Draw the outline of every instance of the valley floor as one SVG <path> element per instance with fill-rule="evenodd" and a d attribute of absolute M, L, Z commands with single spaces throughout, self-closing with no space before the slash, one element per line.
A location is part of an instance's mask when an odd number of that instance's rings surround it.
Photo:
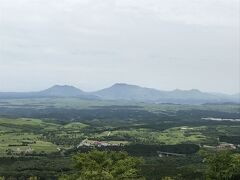
<path fill-rule="evenodd" d="M 143 175 L 148 179 L 160 179 L 166 176 L 175 176 L 180 173 L 185 173 L 186 178 L 200 177 L 203 176 L 205 167 L 202 154 L 225 150 L 231 151 L 236 153 L 240 151 L 240 121 L 230 121 L 225 119 L 240 119 L 240 106 L 231 104 L 199 105 L 147 104 L 140 103 L 128 104 L 125 102 L 104 102 L 69 99 L 22 99 L 10 100 L 0 101 L 0 176 L 11 177 L 24 177 L 36 176 L 45 179 L 56 179 L 63 173 L 68 173 L 75 172 L 72 163 L 71 156 L 77 153 L 89 151 L 93 149 L 103 150 L 124 151 L 128 152 L 132 156 L 144 157 L 145 161 L 142 170 Z M 221 122 L 214 119 L 222 119 Z"/>

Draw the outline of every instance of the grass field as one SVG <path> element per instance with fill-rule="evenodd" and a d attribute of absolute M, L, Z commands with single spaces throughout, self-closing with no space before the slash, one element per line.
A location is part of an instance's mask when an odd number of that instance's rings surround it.
<path fill-rule="evenodd" d="M 29 151 L 38 153 L 42 152 L 49 153 L 58 151 L 58 147 L 55 143 L 49 142 L 45 137 L 44 139 L 43 134 L 54 133 L 58 137 L 65 136 L 69 136 L 73 133 L 80 135 L 79 133 L 82 128 L 87 127 L 87 125 L 80 123 L 70 123 L 66 125 L 61 125 L 52 123 L 48 123 L 43 121 L 39 119 L 35 119 L 21 118 L 16 119 L 0 118 L 0 156 L 7 156 L 7 151 L 11 151 L 16 154 L 23 152 Z"/>
<path fill-rule="evenodd" d="M 110 133 L 107 131 L 102 133 L 98 135 L 95 136 L 98 137 L 104 137 L 108 136 L 108 138 L 110 138 L 114 136 L 125 137 L 131 138 L 136 140 L 138 142 L 145 143 L 164 144 L 169 144 L 167 145 L 185 143 L 191 142 L 194 143 L 199 143 L 204 142 L 205 139 L 206 141 L 206 137 L 200 132 L 206 128 L 204 127 L 190 127 L 192 128 L 184 127 L 174 127 L 176 128 L 172 128 L 162 131 L 155 131 L 151 129 L 141 128 L 137 129 L 123 130 L 111 131 Z"/>

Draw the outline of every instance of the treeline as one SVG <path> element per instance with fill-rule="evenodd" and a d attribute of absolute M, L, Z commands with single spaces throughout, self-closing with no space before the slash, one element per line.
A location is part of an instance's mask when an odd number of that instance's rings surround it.
<path fill-rule="evenodd" d="M 98 119 L 105 120 L 127 120 L 132 119 L 139 120 L 150 119 L 154 119 L 156 120 L 160 118 L 155 114 L 151 112 L 142 109 L 138 109 L 116 108 L 110 108 L 88 109 L 77 109 L 55 108 L 47 108 L 43 109 L 27 108 L 15 108 L 1 107 L 0 110 L 0 116 L 10 117 L 15 118 L 21 117 L 38 118 L 45 119 L 43 118 L 51 119 L 55 119 L 61 121 L 69 121 L 74 119 L 76 121 L 86 121 Z"/>
<path fill-rule="evenodd" d="M 87 152 L 92 150 L 95 149 L 102 151 L 124 151 L 133 156 L 138 156 L 149 157 L 153 156 L 154 157 L 158 156 L 158 151 L 160 151 L 170 153 L 174 153 L 186 155 L 190 155 L 195 153 L 199 151 L 200 147 L 198 145 L 192 144 L 186 144 L 166 145 L 153 145 L 135 144 L 131 144 L 133 145 L 121 146 L 108 146 L 94 147 L 82 146 L 77 149 L 73 149 L 66 152 L 67 154 L 71 154 L 75 152 Z"/>
<path fill-rule="evenodd" d="M 208 117 L 215 118 L 232 119 L 240 119 L 240 115 L 239 113 L 227 112 L 223 112 L 207 110 L 200 110 L 194 109 L 192 110 L 181 110 L 176 113 L 177 116 L 186 118 L 187 119 L 199 119 Z"/>
<path fill-rule="evenodd" d="M 1 157 L 0 160 L 0 177 L 4 176 L 6 180 L 26 180 L 30 178 L 28 177 L 34 176 L 38 177 L 38 180 L 57 180 L 59 176 L 63 173 L 68 173 L 73 171 L 73 167 L 71 158 L 69 157 L 53 156 L 41 157 L 37 156 L 39 157 L 30 156 L 32 157 L 24 156 L 22 157 Z"/>
<path fill-rule="evenodd" d="M 235 144 L 240 145 L 240 136 L 220 136 L 219 138 L 220 142 L 225 142 Z"/>

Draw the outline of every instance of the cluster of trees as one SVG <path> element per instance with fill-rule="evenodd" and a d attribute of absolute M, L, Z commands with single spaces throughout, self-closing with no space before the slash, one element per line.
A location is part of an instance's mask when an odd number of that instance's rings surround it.
<path fill-rule="evenodd" d="M 200 146 L 193 144 L 186 144 L 166 145 L 154 145 L 134 144 L 130 144 L 132 145 L 120 146 L 106 146 L 96 147 L 97 150 L 102 151 L 124 151 L 133 156 L 152 157 L 157 157 L 158 155 L 158 151 L 173 153 L 184 154 L 188 155 L 193 154 L 199 151 Z M 84 147 L 79 147 L 79 148 L 72 151 L 70 150 L 71 153 L 75 151 L 82 152 L 88 152 L 92 150 L 92 148 L 83 146 Z"/>
<path fill-rule="evenodd" d="M 199 151 L 200 146 L 193 144 L 185 144 L 167 145 L 152 145 L 136 144 L 132 144 L 134 145 L 125 146 L 124 148 L 128 153 L 132 155 L 145 156 L 156 156 L 158 151 L 173 153 L 184 154 L 193 154 Z"/>
<path fill-rule="evenodd" d="M 8 158 L 0 159 L 0 163 L 4 162 L 5 172 L 0 174 L 6 178 L 0 178 L 0 180 L 5 179 L 29 179 L 32 175 L 31 179 L 45 179 L 47 176 L 49 179 L 70 180 L 74 180 L 78 179 L 83 180 L 98 180 L 143 179 L 152 179 L 151 177 L 159 179 L 161 178 L 165 180 L 190 180 L 194 179 L 219 180 L 240 180 L 240 154 L 234 154 L 230 152 L 222 151 L 211 153 L 202 154 L 201 163 L 203 159 L 203 162 L 200 167 L 199 164 L 191 167 L 186 165 L 182 170 L 175 173 L 174 172 L 180 166 L 175 166 L 175 168 L 170 171 L 167 170 L 166 173 L 160 173 L 166 169 L 168 165 L 160 163 L 155 165 L 158 171 L 147 169 L 156 174 L 152 176 L 146 173 L 146 166 L 149 162 L 146 158 L 144 163 L 142 158 L 128 155 L 126 152 L 112 151 L 105 151 L 93 150 L 77 154 L 73 156 L 73 165 L 69 159 L 62 159 L 58 157 L 41 159 L 37 158 L 33 159 L 29 157 L 29 161 L 24 157 L 18 158 L 17 161 Z M 172 158 L 165 159 L 168 164 L 174 162 Z M 16 171 L 11 170 L 8 168 L 13 166 L 16 166 Z M 51 172 L 49 175 L 49 168 Z M 63 173 L 66 175 L 59 175 Z M 156 161 L 161 161 L 160 159 Z"/>
<path fill-rule="evenodd" d="M 223 151 L 215 154 L 208 155 L 206 158 L 207 169 L 206 174 L 207 179 L 212 180 L 210 179 L 225 180 L 239 180 L 240 178 L 240 154 L 233 154 L 227 151 Z"/>
<path fill-rule="evenodd" d="M 225 142 L 235 144 L 240 144 L 240 136 L 220 136 L 219 139 L 221 142 Z"/>
<path fill-rule="evenodd" d="M 127 153 L 123 152 L 105 151 L 98 151 L 94 150 L 86 153 L 82 153 L 74 156 L 75 167 L 77 171 L 76 173 L 71 175 L 67 175 L 60 177 L 60 180 L 74 180 L 78 179 L 85 180 L 103 180 L 126 179 L 144 179 L 140 172 L 140 168 L 143 162 L 142 158 L 130 157 Z"/>
<path fill-rule="evenodd" d="M 157 114 L 147 111 L 143 109 L 136 109 L 118 108 L 120 109 L 114 108 L 103 108 L 81 109 L 77 109 L 55 108 L 51 108 L 47 107 L 43 109 L 31 108 L 18 108 L 0 107 L 0 116 L 13 117 L 11 118 L 22 117 L 36 118 L 45 119 L 43 118 L 51 119 L 55 119 L 59 121 L 65 122 L 69 122 L 73 119 L 77 121 L 84 121 L 88 122 L 97 119 L 101 120 L 101 122 L 108 121 L 106 122 L 110 122 L 113 120 L 119 121 L 123 121 L 127 122 L 130 119 L 135 119 L 141 121 L 141 120 L 150 119 L 159 120 L 159 116 Z"/>
<path fill-rule="evenodd" d="M 200 119 L 206 117 L 211 117 L 216 118 L 220 117 L 224 119 L 238 119 L 239 117 L 239 113 L 237 112 L 223 112 L 212 110 L 204 110 L 196 109 L 192 109 L 190 110 L 182 110 L 178 111 L 176 115 L 179 117 L 185 118 L 188 119 Z"/>
<path fill-rule="evenodd" d="M 75 167 L 76 169 L 76 173 L 72 175 L 65 175 L 60 178 L 61 180 L 90 179 L 88 180 L 95 179 L 93 180 L 102 179 L 106 180 L 119 179 L 145 179 L 144 174 L 142 174 L 143 160 L 139 158 L 129 156 L 126 152 L 104 151 L 99 151 L 95 150 L 88 152 L 79 154 L 74 156 Z M 224 150 L 219 152 L 205 155 L 204 161 L 205 165 L 205 172 L 196 171 L 192 169 L 185 169 L 185 171 L 178 175 L 173 177 L 163 177 L 162 179 L 166 180 L 183 179 L 196 179 L 219 180 L 240 180 L 240 154 L 233 154 Z"/>

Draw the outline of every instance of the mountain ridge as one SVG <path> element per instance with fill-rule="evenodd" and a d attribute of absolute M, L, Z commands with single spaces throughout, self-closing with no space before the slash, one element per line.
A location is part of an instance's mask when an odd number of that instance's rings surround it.
<path fill-rule="evenodd" d="M 50 97 L 48 98 L 58 97 L 62 98 L 67 97 L 72 97 L 86 99 L 93 99 L 109 100 L 122 101 L 120 100 L 129 101 L 139 102 L 160 103 L 170 103 L 193 104 L 216 103 L 224 103 L 228 102 L 239 103 L 240 101 L 239 94 L 233 95 L 229 95 L 218 93 L 211 93 L 203 92 L 197 89 L 185 90 L 176 89 L 171 91 L 167 91 L 159 90 L 152 88 L 143 87 L 136 85 L 129 84 L 123 83 L 116 83 L 111 86 L 94 92 L 86 92 L 80 89 L 73 86 L 65 85 L 55 85 L 47 89 L 41 91 L 33 92 L 0 92 L 0 98 L 37 98 Z"/>
<path fill-rule="evenodd" d="M 86 93 L 82 91 L 83 90 L 77 88 L 73 86 L 65 85 L 55 85 L 45 90 L 39 92 L 46 95 L 61 96 L 78 96 Z"/>
<path fill-rule="evenodd" d="M 142 87 L 134 85 L 131 85 L 123 83 L 117 83 L 112 86 L 95 92 L 96 95 L 104 99 L 113 100 L 120 100 L 141 101 L 145 102 L 164 103 L 188 103 L 192 104 L 215 102 L 229 102 L 227 101 L 233 102 L 231 101 L 235 102 L 238 100 L 236 100 L 230 96 L 226 97 L 227 95 L 223 97 L 204 92 L 200 92 L 202 91 L 196 89 L 186 90 L 180 90 L 178 89 L 170 91 L 164 91 L 151 88 Z"/>

